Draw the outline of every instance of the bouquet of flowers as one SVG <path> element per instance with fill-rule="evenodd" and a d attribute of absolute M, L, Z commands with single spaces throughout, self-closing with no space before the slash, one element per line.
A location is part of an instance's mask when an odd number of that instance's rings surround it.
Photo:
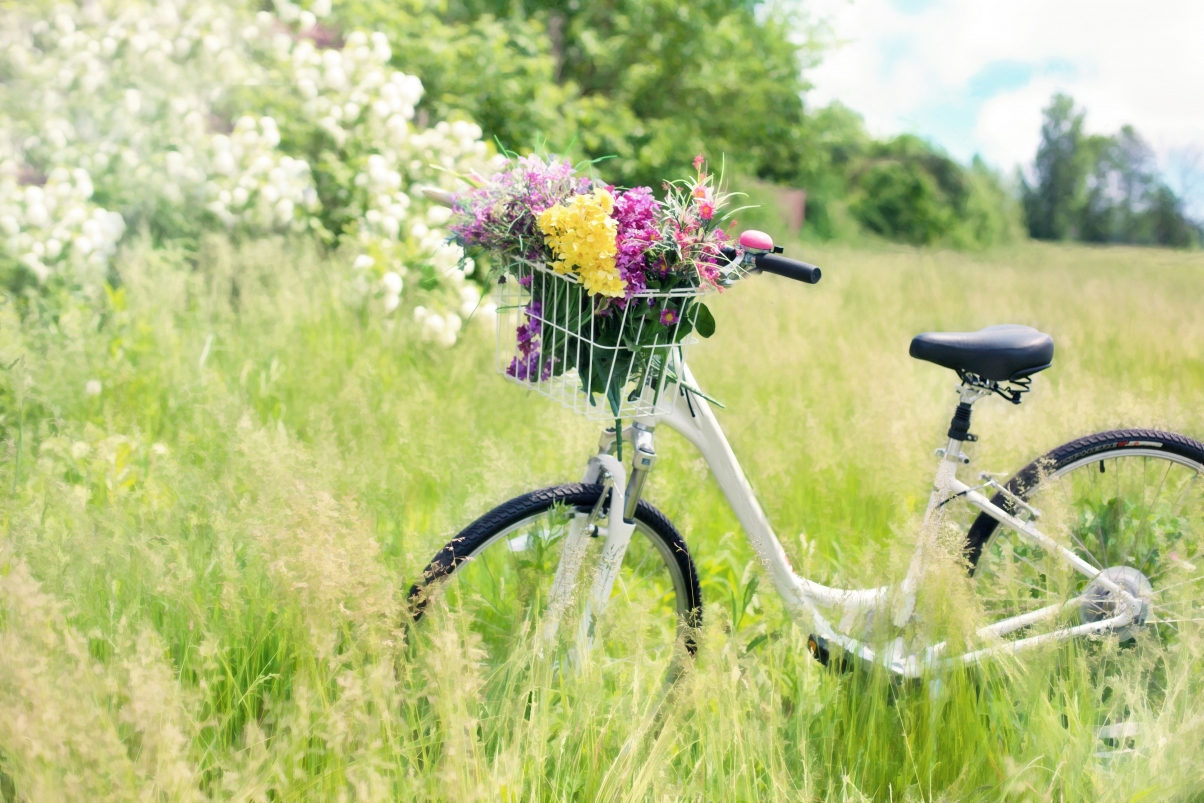
<path fill-rule="evenodd" d="M 450 231 L 463 248 L 478 247 L 495 255 L 503 288 L 512 282 L 509 308 L 522 311 L 513 339 L 514 353 L 504 371 L 511 379 L 539 387 L 553 379 L 576 371 L 582 397 L 597 408 L 596 394 L 607 399 L 610 415 L 651 413 L 667 378 L 675 378 L 675 352 L 693 331 L 706 338 L 714 332 L 714 319 L 698 297 L 730 284 L 740 274 L 720 253 L 729 241 L 721 211 L 728 199 L 700 156 L 694 160 L 695 175 L 685 181 L 665 182 L 665 200 L 657 200 L 648 186 L 621 190 L 577 173 L 569 162 L 549 157 L 529 156 L 510 160 L 500 173 L 455 196 Z M 637 404 L 650 396 L 652 408 Z"/>

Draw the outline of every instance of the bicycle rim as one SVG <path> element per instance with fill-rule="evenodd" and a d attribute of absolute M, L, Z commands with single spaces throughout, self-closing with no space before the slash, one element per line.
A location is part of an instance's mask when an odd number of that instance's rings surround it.
<path fill-rule="evenodd" d="M 487 534 L 456 569 L 438 583 L 432 628 L 454 624 L 478 652 L 491 675 L 510 678 L 527 667 L 543 663 L 559 671 L 569 667 L 600 669 L 615 681 L 641 670 L 653 675 L 663 670 L 681 652 L 691 611 L 690 585 L 670 547 L 649 523 L 639 518 L 604 614 L 596 617 L 587 602 L 605 537 L 605 519 L 600 537 L 585 537 L 586 548 L 579 575 L 556 622 L 555 637 L 549 637 L 549 595 L 574 516 L 584 520 L 583 511 L 568 505 L 550 505 L 496 532 Z M 583 639 L 582 621 L 589 621 L 588 632 Z"/>

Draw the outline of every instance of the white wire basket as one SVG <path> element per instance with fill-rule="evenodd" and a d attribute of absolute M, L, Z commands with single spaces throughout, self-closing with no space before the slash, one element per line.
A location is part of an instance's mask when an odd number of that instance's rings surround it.
<path fill-rule="evenodd" d="M 497 364 L 499 372 L 510 380 L 592 420 L 607 420 L 666 415 L 673 409 L 672 386 L 680 375 L 688 347 L 696 341 L 692 333 L 697 309 L 696 298 L 708 292 L 702 287 L 684 287 L 669 291 L 646 291 L 634 295 L 624 304 L 590 295 L 574 275 L 557 273 L 544 264 L 518 260 L 502 275 L 497 288 Z M 600 304 L 606 305 L 602 315 L 596 314 Z"/>

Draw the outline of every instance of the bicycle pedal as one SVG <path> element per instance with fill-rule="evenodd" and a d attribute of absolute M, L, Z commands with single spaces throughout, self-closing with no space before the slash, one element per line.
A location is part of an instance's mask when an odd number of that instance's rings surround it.
<path fill-rule="evenodd" d="M 814 659 L 824 666 L 829 665 L 830 656 L 830 652 L 828 648 L 826 639 L 810 633 L 807 640 L 807 648 Z"/>

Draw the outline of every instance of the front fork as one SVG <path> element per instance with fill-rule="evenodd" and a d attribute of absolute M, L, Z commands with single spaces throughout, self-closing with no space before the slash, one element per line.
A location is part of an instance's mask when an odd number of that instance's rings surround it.
<path fill-rule="evenodd" d="M 605 540 L 591 589 L 578 627 L 577 640 L 578 652 L 587 652 L 592 642 L 594 621 L 603 614 L 611 595 L 635 526 L 635 515 L 645 482 L 655 463 L 656 455 L 653 446 L 653 427 L 637 422 L 623 432 L 624 441 L 630 444 L 632 457 L 630 477 L 618 458 L 619 442 L 615 429 L 610 429 L 603 433 L 598 452 L 589 462 L 583 480 L 587 485 L 604 481 L 604 488 L 594 511 L 577 513 L 572 520 L 549 597 L 548 613 L 544 621 L 544 637 L 550 642 L 555 638 L 559 623 L 577 585 L 589 539 L 602 533 L 597 521 L 608 492 L 610 497 Z"/>

